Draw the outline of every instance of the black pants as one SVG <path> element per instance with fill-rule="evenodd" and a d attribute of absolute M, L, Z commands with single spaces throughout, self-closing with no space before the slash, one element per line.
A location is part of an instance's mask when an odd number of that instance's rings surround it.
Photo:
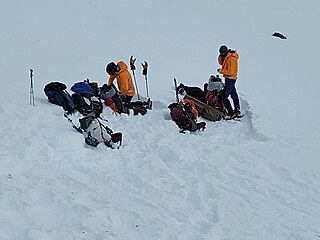
<path fill-rule="evenodd" d="M 124 103 L 130 103 L 131 99 L 132 101 L 133 96 L 129 96 L 127 94 L 124 100 Z"/>

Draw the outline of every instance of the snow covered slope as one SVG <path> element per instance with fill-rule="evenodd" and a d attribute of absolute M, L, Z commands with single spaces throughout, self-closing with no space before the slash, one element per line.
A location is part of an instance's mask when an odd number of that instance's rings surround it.
<path fill-rule="evenodd" d="M 82 135 L 75 131 L 64 117 L 62 108 L 49 104 L 43 97 L 37 100 L 37 107 L 20 106 L 13 101 L 1 102 L 1 114 L 4 126 L 1 130 L 1 205 L 3 210 L 0 215 L 2 239 L 271 239 L 316 239 L 319 216 L 319 176 L 292 167 L 288 162 L 297 162 L 307 158 L 304 147 L 297 140 L 292 142 L 281 139 L 272 139 L 257 131 L 253 125 L 250 107 L 246 101 L 242 101 L 242 105 L 247 114 L 241 122 L 207 122 L 207 130 L 191 134 L 179 134 L 177 128 L 170 118 L 164 102 L 156 102 L 153 111 L 144 116 L 114 116 L 106 108 L 103 117 L 109 119 L 108 126 L 115 131 L 122 131 L 124 135 L 124 146 L 119 150 L 111 150 L 102 145 L 95 149 L 84 148 Z M 307 149 L 315 154 L 318 150 L 309 145 Z M 77 114 L 73 120 L 76 124 Z"/>
<path fill-rule="evenodd" d="M 316 75 L 319 35 L 315 30 L 319 21 L 320 2 L 315 0 L 225 1 L 194 0 L 178 1 L 93 1 L 83 0 L 77 1 L 3 0 L 2 5 L 0 47 L 3 91 L 0 97 L 1 136 L 0 143 L 0 240 L 110 239 L 222 240 L 317 239 L 320 233 L 319 225 L 320 217 L 319 135 L 320 131 L 317 92 L 320 85 Z M 147 60 L 149 64 L 150 93 L 154 101 L 154 109 L 143 116 L 115 116 L 106 108 L 103 114 L 112 130 L 124 132 L 123 147 L 117 151 L 99 145 L 96 149 L 85 148 L 83 138 L 63 116 L 63 109 L 49 103 L 43 93 L 43 86 L 50 81 L 61 81 L 69 86 L 88 77 L 101 85 L 106 82 L 105 66 L 109 61 L 128 60 L 131 54 L 135 55 L 138 63 Z M 216 74 L 218 49 L 221 44 L 237 49 L 240 55 L 240 69 L 237 87 L 240 93 L 242 111 L 247 113 L 241 122 L 230 121 L 208 122 L 205 131 L 181 135 L 175 124 L 171 121 L 167 105 L 174 101 L 174 93 L 171 88 L 173 76 L 187 85 L 202 86 L 210 74 Z M 34 68 L 36 107 L 28 105 L 29 68 Z M 286 41 L 270 37 L 274 31 L 283 32 L 289 36 Z M 137 69 L 139 90 L 144 95 L 144 80 Z M 76 124 L 79 116 L 73 115 Z"/>

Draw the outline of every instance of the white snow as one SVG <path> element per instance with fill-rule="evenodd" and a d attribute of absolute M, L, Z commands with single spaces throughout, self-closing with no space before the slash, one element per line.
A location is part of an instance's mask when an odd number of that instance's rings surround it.
<path fill-rule="evenodd" d="M 320 86 L 318 74 L 320 2 L 316 0 L 301 1 L 297 0 L 242 1 L 232 0 L 123 1 L 81 0 L 77 1 L 3 0 L 1 4 L 0 27 L 0 60 L 2 89 L 0 99 L 1 134 L 0 145 L 0 240 L 111 239 L 222 240 L 319 239 L 320 205 L 319 147 L 320 138 L 318 90 Z M 143 116 L 113 115 L 109 109 L 104 110 L 102 117 L 108 119 L 107 125 L 114 131 L 121 131 L 124 137 L 122 148 L 114 151 L 101 145 L 94 149 L 84 147 L 84 139 L 63 116 L 63 109 L 48 102 L 43 92 L 44 84 L 54 81 L 64 82 L 70 88 L 74 82 L 88 78 L 101 84 L 106 83 L 105 65 L 111 61 L 128 60 L 132 53 L 137 59 L 137 77 L 140 94 L 145 95 L 145 86 L 140 63 L 146 60 L 149 64 L 148 78 L 154 109 Z M 242 111 L 246 114 L 241 122 L 228 121 L 208 122 L 204 132 L 181 134 L 170 117 L 167 105 L 174 101 L 173 78 L 185 84 L 202 87 L 211 73 L 216 75 L 218 48 L 222 43 L 239 52 L 239 79 L 236 86 L 240 94 Z M 34 69 L 36 106 L 29 106 L 29 68 Z M 288 36 L 286 41 L 271 36 L 276 30 Z M 79 114 L 72 116 L 76 125 Z"/>

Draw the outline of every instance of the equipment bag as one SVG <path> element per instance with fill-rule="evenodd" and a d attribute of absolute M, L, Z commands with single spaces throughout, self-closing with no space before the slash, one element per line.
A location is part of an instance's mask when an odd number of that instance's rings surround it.
<path fill-rule="evenodd" d="M 50 83 L 49 83 L 45 86 L 44 91 L 45 95 L 47 96 L 50 103 L 55 104 L 59 106 L 62 106 L 65 111 L 69 114 L 74 112 L 75 108 L 75 104 L 72 99 L 70 95 L 66 90 L 67 86 L 63 83 L 57 82 L 52 82 Z"/>
<path fill-rule="evenodd" d="M 222 91 L 207 91 L 206 98 L 207 104 L 212 107 L 221 111 L 223 111 L 222 96 Z"/>
<path fill-rule="evenodd" d="M 198 123 L 196 123 L 190 108 L 184 104 L 174 103 L 173 103 L 168 106 L 170 110 L 170 114 L 173 120 L 177 125 L 180 129 L 184 130 L 195 131 L 201 128 L 205 129 L 204 128 L 206 124 L 204 122 Z"/>
<path fill-rule="evenodd" d="M 95 116 L 99 116 L 102 112 L 103 111 L 103 107 L 102 103 L 98 97 L 94 96 L 86 95 L 87 92 L 84 92 L 79 94 L 77 93 L 72 94 L 72 98 L 75 104 L 75 107 L 81 114 L 86 115 L 90 114 L 91 113 L 95 113 Z"/>
<path fill-rule="evenodd" d="M 81 119 L 79 119 L 80 125 L 80 126 L 84 131 L 85 140 L 86 144 L 95 147 L 100 143 L 103 142 L 106 146 L 114 149 L 116 148 L 120 148 L 122 144 L 122 133 L 120 132 L 113 133 L 113 131 L 107 126 L 101 123 L 97 117 L 96 118 L 95 113 L 91 113 Z M 93 124 L 92 126 L 90 125 Z"/>
<path fill-rule="evenodd" d="M 116 112 L 120 113 L 124 113 L 125 111 L 123 104 L 121 100 L 117 91 L 114 86 L 109 86 L 106 84 L 104 84 L 100 89 L 100 98 L 105 100 L 105 104 L 108 106 L 115 106 L 110 108 L 115 108 Z"/>
<path fill-rule="evenodd" d="M 224 112 L 219 110 L 212 107 L 207 104 L 203 103 L 200 101 L 186 94 L 184 98 L 187 99 L 192 100 L 196 107 L 200 115 L 201 116 L 206 119 L 212 121 L 218 121 L 224 118 L 225 116 Z"/>
<path fill-rule="evenodd" d="M 80 124 L 80 128 L 84 130 L 86 130 L 90 125 L 95 118 L 96 118 L 95 113 L 93 113 L 93 112 L 89 114 L 83 118 L 79 119 Z"/>
<path fill-rule="evenodd" d="M 76 93 L 81 93 L 86 92 L 91 96 L 93 95 L 98 96 L 99 90 L 97 83 L 93 82 L 89 82 L 89 80 L 87 79 L 82 82 L 78 82 L 74 84 L 71 88 L 72 91 Z"/>

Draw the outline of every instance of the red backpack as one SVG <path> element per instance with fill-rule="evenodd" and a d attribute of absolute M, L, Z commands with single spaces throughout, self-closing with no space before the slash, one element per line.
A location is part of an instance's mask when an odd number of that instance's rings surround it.
<path fill-rule="evenodd" d="M 222 96 L 222 91 L 207 91 L 206 98 L 207 104 L 218 110 L 223 111 Z"/>

